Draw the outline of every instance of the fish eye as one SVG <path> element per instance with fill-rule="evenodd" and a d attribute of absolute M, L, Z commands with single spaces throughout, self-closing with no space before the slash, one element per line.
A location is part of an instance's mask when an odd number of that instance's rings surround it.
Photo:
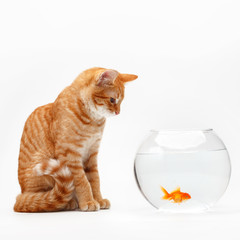
<path fill-rule="evenodd" d="M 111 103 L 114 104 L 116 103 L 116 99 L 115 99 L 111 97 L 110 100 Z"/>

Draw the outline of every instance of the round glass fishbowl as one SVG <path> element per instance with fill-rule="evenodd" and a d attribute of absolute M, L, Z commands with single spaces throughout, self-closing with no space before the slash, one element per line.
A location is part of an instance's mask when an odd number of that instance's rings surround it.
<path fill-rule="evenodd" d="M 149 203 L 160 210 L 170 212 L 195 212 L 207 210 L 210 207 L 223 195 L 229 183 L 231 172 L 231 166 L 229 156 L 225 145 L 211 128 L 206 130 L 168 130 L 158 131 L 152 130 L 142 143 L 136 155 L 134 166 L 135 177 L 140 190 Z"/>

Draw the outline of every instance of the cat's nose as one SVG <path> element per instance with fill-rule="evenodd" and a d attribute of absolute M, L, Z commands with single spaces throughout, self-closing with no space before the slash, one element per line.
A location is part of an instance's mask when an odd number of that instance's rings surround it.
<path fill-rule="evenodd" d="M 115 113 L 117 116 L 120 112 L 119 111 L 115 111 Z"/>

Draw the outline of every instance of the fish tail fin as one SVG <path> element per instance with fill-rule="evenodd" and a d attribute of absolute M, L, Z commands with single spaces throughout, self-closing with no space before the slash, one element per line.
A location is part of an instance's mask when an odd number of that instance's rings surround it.
<path fill-rule="evenodd" d="M 167 193 L 166 189 L 164 189 L 161 185 L 161 189 L 164 194 L 165 195 L 161 198 L 164 199 L 168 199 L 170 196 L 168 192 Z"/>

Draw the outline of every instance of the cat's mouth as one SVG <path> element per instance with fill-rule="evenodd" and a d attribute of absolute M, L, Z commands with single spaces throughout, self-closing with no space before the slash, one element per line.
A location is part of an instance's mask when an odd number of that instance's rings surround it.
<path fill-rule="evenodd" d="M 116 110 L 107 110 L 106 113 L 105 117 L 113 117 L 117 115 L 119 115 L 120 112 Z"/>
<path fill-rule="evenodd" d="M 105 116 L 108 117 L 112 117 L 117 115 L 120 114 L 115 112 L 115 111 L 109 111 L 107 115 Z"/>
<path fill-rule="evenodd" d="M 109 109 L 105 107 L 98 107 L 97 109 L 97 113 L 98 115 L 106 118 L 115 116 L 119 114 L 120 113 L 114 110 Z"/>

